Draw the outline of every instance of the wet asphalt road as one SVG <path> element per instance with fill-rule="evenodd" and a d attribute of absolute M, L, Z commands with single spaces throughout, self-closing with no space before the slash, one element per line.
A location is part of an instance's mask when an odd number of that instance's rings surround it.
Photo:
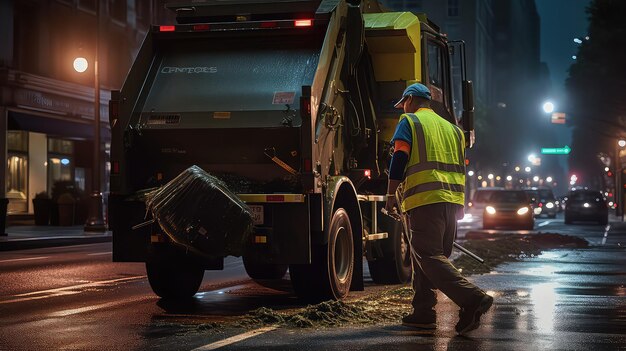
<path fill-rule="evenodd" d="M 0 253 L 0 350 L 32 350 L 53 349 L 76 350 L 171 350 L 214 349 L 218 346 L 231 350 L 277 349 L 360 350 L 626 350 L 626 225 L 612 222 L 609 228 L 587 224 L 564 226 L 562 219 L 550 220 L 541 219 L 535 230 L 575 235 L 585 237 L 592 246 L 587 249 L 563 249 L 548 251 L 538 257 L 502 265 L 490 273 L 470 278 L 496 298 L 494 306 L 483 318 L 483 326 L 466 337 L 455 336 L 453 328 L 457 317 L 457 307 L 440 293 L 438 309 L 438 330 L 430 335 L 413 331 L 396 324 L 377 326 L 318 329 L 292 329 L 260 330 L 257 336 L 246 329 L 235 328 L 209 332 L 202 329 L 207 323 L 236 318 L 257 307 L 270 306 L 275 309 L 298 306 L 285 281 L 283 292 L 261 288 L 248 280 L 240 260 L 228 259 L 223 272 L 207 272 L 201 291 L 192 302 L 181 304 L 166 304 L 153 295 L 148 285 L 142 264 L 110 263 L 110 243 Z M 478 222 L 461 223 L 461 235 L 478 227 Z M 366 294 L 377 289 L 370 284 L 365 292 L 352 295 Z M 499 231 L 488 231 L 496 236 Z"/>

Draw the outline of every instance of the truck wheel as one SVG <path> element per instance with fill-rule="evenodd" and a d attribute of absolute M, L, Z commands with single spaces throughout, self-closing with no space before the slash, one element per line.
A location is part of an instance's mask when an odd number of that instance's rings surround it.
<path fill-rule="evenodd" d="M 261 263 L 251 258 L 244 255 L 243 258 L 243 263 L 246 271 L 249 277 L 253 279 L 281 279 L 286 273 L 289 265 L 283 264 L 273 264 Z"/>
<path fill-rule="evenodd" d="M 184 299 L 193 297 L 198 291 L 203 279 L 204 269 L 196 263 L 182 256 L 179 260 L 167 262 L 163 261 L 146 262 L 146 269 L 149 283 L 155 294 L 164 299 Z"/>
<path fill-rule="evenodd" d="M 412 273 L 412 269 L 410 253 L 410 247 L 405 237 L 402 223 L 394 220 L 387 216 L 380 216 L 381 231 L 389 234 L 388 239 L 379 240 L 376 244 L 380 245 L 382 251 L 383 257 L 379 257 L 374 260 L 368 261 L 369 271 L 374 282 L 378 284 L 401 284 L 410 281 Z"/>
<path fill-rule="evenodd" d="M 339 208 L 334 213 L 328 228 L 329 238 L 327 244 L 312 247 L 312 262 L 308 265 L 290 265 L 290 276 L 294 290 L 299 297 L 310 302 L 317 302 L 331 299 L 336 300 L 344 298 L 349 293 L 354 267 L 354 247 L 352 230 L 348 214 L 343 208 Z"/>

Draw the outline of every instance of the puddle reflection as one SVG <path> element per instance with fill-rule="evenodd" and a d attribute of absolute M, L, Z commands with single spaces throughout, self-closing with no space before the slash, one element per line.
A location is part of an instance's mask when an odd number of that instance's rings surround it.
<path fill-rule="evenodd" d="M 532 287 L 530 294 L 531 300 L 534 306 L 535 328 L 541 332 L 546 333 L 552 333 L 554 330 L 555 315 L 556 309 L 557 295 L 556 290 L 558 283 L 551 282 L 547 283 L 538 284 Z"/>

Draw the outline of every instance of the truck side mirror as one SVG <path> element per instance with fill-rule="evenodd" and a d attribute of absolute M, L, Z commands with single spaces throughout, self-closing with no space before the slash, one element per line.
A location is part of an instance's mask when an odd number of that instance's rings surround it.
<path fill-rule="evenodd" d="M 474 140 L 474 108 L 473 89 L 473 85 L 472 81 L 464 80 L 462 83 L 462 98 L 463 102 L 462 121 L 462 127 L 465 133 L 466 147 L 472 147 Z"/>

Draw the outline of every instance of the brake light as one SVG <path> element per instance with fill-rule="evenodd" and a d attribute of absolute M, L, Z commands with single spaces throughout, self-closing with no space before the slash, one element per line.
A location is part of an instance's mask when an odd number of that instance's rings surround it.
<path fill-rule="evenodd" d="M 369 179 L 371 179 L 371 171 L 370 169 L 366 169 L 365 171 L 364 169 L 364 176 Z"/>
<path fill-rule="evenodd" d="M 540 203 L 537 205 L 541 208 L 543 205 L 544 204 Z"/>
<path fill-rule="evenodd" d="M 205 31 L 210 29 L 208 28 L 210 28 L 208 24 L 196 24 L 198 25 L 194 25 L 193 28 L 194 31 Z"/>
<path fill-rule="evenodd" d="M 308 27 L 312 26 L 312 21 L 311 19 L 307 19 L 305 20 L 295 20 L 294 24 L 296 28 L 297 27 Z"/>
<path fill-rule="evenodd" d="M 173 25 L 163 25 L 159 26 L 159 31 L 162 32 L 171 32 L 176 30 L 176 27 Z"/>
<path fill-rule="evenodd" d="M 283 195 L 267 195 L 266 197 L 266 201 L 269 202 L 284 202 L 285 200 L 285 196 Z"/>

